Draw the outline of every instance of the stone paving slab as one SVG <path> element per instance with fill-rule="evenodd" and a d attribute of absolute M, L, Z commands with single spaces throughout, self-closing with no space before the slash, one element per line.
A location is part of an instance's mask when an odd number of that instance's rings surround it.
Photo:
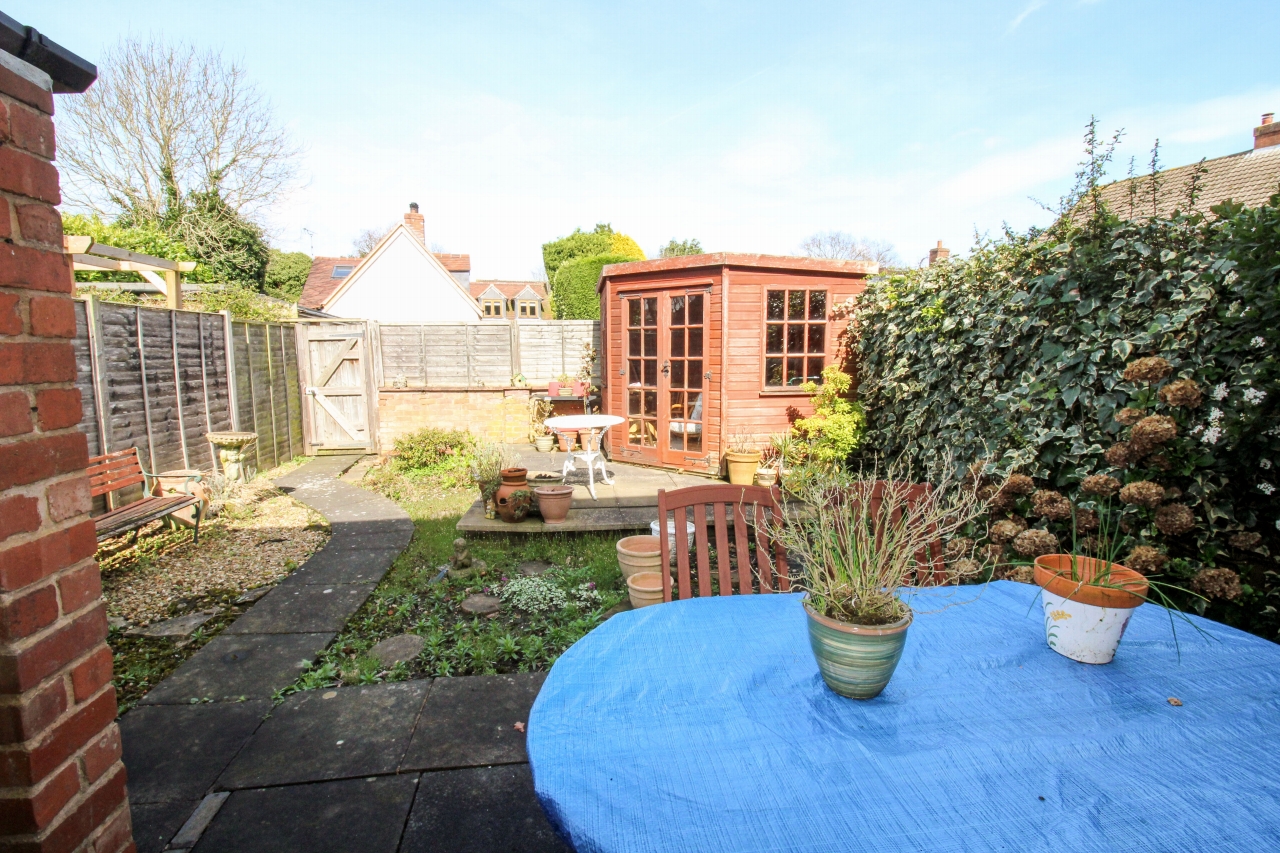
<path fill-rule="evenodd" d="M 170 839 L 179 831 L 190 814 L 199 805 L 198 801 L 179 801 L 160 803 L 140 803 L 133 800 L 132 786 L 130 786 L 130 808 L 134 839 L 138 853 L 160 853 L 165 850 Z"/>
<path fill-rule="evenodd" d="M 227 634 L 271 634 L 340 632 L 348 619 L 362 606 L 374 588 L 375 584 L 298 584 L 279 586 L 256 603 L 252 608 L 223 631 Z"/>
<path fill-rule="evenodd" d="M 192 853 L 396 853 L 405 821 L 414 798 L 418 774 L 408 774 L 234 791 L 204 833 Z"/>
<path fill-rule="evenodd" d="M 333 632 L 323 633 L 220 635 L 208 643 L 142 699 L 142 704 L 186 704 L 197 700 L 234 701 L 241 697 L 269 700 L 274 692 L 294 682 L 304 669 L 337 635 Z"/>
<path fill-rule="evenodd" d="M 422 773 L 399 853 L 492 853 L 496 851 L 520 851 L 524 853 L 571 853 L 571 849 L 556 834 L 545 817 L 535 793 L 529 764 L 513 765 Z"/>
<path fill-rule="evenodd" d="M 468 533 L 522 534 L 569 533 L 611 531 L 648 532 L 650 523 L 657 518 L 656 506 L 630 507 L 592 506 L 571 508 L 565 522 L 557 525 L 547 525 L 539 517 L 532 517 L 518 523 L 508 523 L 498 519 L 485 519 L 483 507 L 478 500 L 465 514 L 456 526 L 458 531 Z"/>
<path fill-rule="evenodd" d="M 409 545 L 413 532 L 413 524 L 407 520 L 403 523 L 391 522 L 363 522 L 358 525 L 347 525 L 345 530 L 335 529 L 332 536 L 326 545 L 324 550 L 349 551 L 378 550 L 402 550 Z"/>
<path fill-rule="evenodd" d="M 307 691 L 295 694 L 275 709 L 256 734 L 217 781 L 218 789 L 239 789 L 395 773 L 410 741 L 416 719 L 431 686 L 430 679 L 396 683 Z"/>
<path fill-rule="evenodd" d="M 330 549 L 326 547 L 313 555 L 300 567 L 286 577 L 278 586 L 282 587 L 301 584 L 336 584 L 379 583 L 389 570 L 392 563 L 403 549 L 399 548 L 358 550 Z"/>
<path fill-rule="evenodd" d="M 275 484 L 286 491 L 313 484 L 322 484 L 327 481 L 337 478 L 363 458 L 363 454 L 348 455 L 317 456 L 299 468 L 275 480 Z"/>
<path fill-rule="evenodd" d="M 129 796 L 132 803 L 150 803 L 199 800 L 250 738 L 272 706 L 268 700 L 252 700 L 247 702 L 188 705 L 151 705 L 135 707 L 120 719 L 125 766 L 128 771 Z"/>
<path fill-rule="evenodd" d="M 521 673 L 509 675 L 477 676 L 437 679 L 424 705 L 409 748 L 401 765 L 402 769 L 440 769 L 526 762 L 525 733 L 515 728 L 516 723 L 527 723 L 530 709 L 545 679 L 546 673 Z"/>

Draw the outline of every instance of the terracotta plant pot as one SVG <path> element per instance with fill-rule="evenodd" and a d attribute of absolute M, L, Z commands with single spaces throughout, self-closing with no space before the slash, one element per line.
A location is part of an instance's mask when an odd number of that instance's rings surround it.
<path fill-rule="evenodd" d="M 1107 664 L 1113 659 L 1133 611 L 1145 601 L 1149 585 L 1143 575 L 1113 562 L 1108 573 L 1104 562 L 1093 558 L 1057 554 L 1038 557 L 1035 561 L 1034 580 L 1042 589 L 1046 641 L 1051 649 L 1073 660 L 1093 664 Z M 1092 582 L 1105 572 L 1105 586 Z M 1073 579 L 1073 559 L 1078 579 Z"/>
<path fill-rule="evenodd" d="M 587 384 L 585 381 L 575 380 L 573 384 L 573 395 L 579 397 L 585 396 L 587 392 Z"/>
<path fill-rule="evenodd" d="M 502 483 L 495 495 L 495 501 L 499 517 L 506 522 L 513 523 L 521 521 L 527 516 L 532 503 L 532 496 L 526 480 L 527 468 L 517 467 L 501 470 Z"/>
<path fill-rule="evenodd" d="M 534 443 L 538 452 L 547 453 L 552 452 L 555 447 L 556 440 L 554 436 L 550 434 L 535 436 Z"/>
<path fill-rule="evenodd" d="M 848 698 L 869 699 L 880 694 L 891 678 L 901 657 L 912 616 L 910 612 L 899 622 L 882 626 L 865 626 L 834 620 L 816 613 L 805 600 L 803 604 L 808 620 L 808 630 L 811 647 L 824 681 L 837 694 Z"/>
<path fill-rule="evenodd" d="M 593 443 L 592 430 L 579 430 L 578 433 L 579 444 L 584 451 L 600 449 Z"/>
<path fill-rule="evenodd" d="M 560 384 L 557 380 L 550 380 L 548 386 L 548 394 L 551 396 L 556 396 L 559 394 Z"/>
<path fill-rule="evenodd" d="M 734 485 L 753 485 L 762 455 L 759 451 L 741 452 L 729 451 L 725 456 L 727 465 L 729 482 Z"/>
<path fill-rule="evenodd" d="M 576 434 L 572 433 L 556 432 L 556 438 L 561 452 L 570 452 L 576 447 Z"/>
<path fill-rule="evenodd" d="M 620 539 L 616 545 L 619 567 L 625 581 L 633 575 L 642 572 L 651 572 L 657 574 L 660 570 L 661 562 L 660 539 L 656 536 L 637 535 Z"/>
<path fill-rule="evenodd" d="M 627 578 L 629 598 L 633 608 L 637 609 L 663 602 L 662 575 L 657 572 L 638 572 Z"/>
<path fill-rule="evenodd" d="M 561 524 L 565 522 L 572 501 L 573 487 L 565 485 L 549 485 L 536 487 L 533 491 L 540 515 L 546 524 Z"/>

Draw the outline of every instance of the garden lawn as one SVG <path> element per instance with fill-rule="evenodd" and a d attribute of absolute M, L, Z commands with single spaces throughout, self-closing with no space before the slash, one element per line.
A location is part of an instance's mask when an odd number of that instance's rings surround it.
<path fill-rule="evenodd" d="M 405 472 L 392 463 L 370 470 L 361 484 L 395 499 L 414 519 L 415 536 L 368 601 L 319 659 L 285 694 L 303 689 L 424 677 L 544 671 L 571 645 L 599 624 L 628 597 L 616 562 L 616 534 L 567 534 L 474 538 L 468 540 L 472 558 L 486 562 L 487 568 L 466 579 L 438 578 L 453 552 L 457 522 L 476 497 L 475 487 L 458 485 L 456 478 L 420 472 Z M 522 577 L 518 567 L 528 561 L 542 561 L 553 566 L 541 576 L 548 584 L 517 583 L 526 587 L 522 610 L 514 600 L 504 601 L 500 611 L 492 617 L 475 617 L 461 610 L 462 601 L 473 592 L 500 596 L 505 585 Z M 418 634 L 426 643 L 415 659 L 386 668 L 368 653 L 381 640 L 404 633 Z M 539 603 L 551 603 L 550 609 L 537 610 Z"/>

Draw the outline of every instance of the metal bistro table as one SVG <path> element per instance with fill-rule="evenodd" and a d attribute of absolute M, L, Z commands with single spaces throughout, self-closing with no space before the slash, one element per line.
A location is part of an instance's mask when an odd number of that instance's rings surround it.
<path fill-rule="evenodd" d="M 812 657 L 798 595 L 776 594 L 690 599 L 616 615 L 570 648 L 554 665 L 531 712 L 527 745 L 538 795 L 554 827 L 582 853 L 809 851 L 1280 851 L 1280 646 L 1203 619 L 1177 626 L 1178 654 L 1167 613 L 1148 603 L 1137 610 L 1112 665 L 1077 664 L 1046 647 L 1035 587 L 1001 580 L 986 587 L 933 588 L 915 597 L 916 615 L 899 668 L 884 693 L 870 701 L 843 700 L 825 688 Z"/>
<path fill-rule="evenodd" d="M 571 451 L 563 467 L 563 473 L 566 477 L 571 470 L 576 470 L 575 459 L 586 462 L 588 475 L 588 489 L 593 499 L 597 500 L 594 483 L 594 469 L 597 464 L 601 470 L 602 482 L 608 485 L 612 484 L 605 467 L 601 444 L 604 435 L 610 427 L 622 423 L 624 419 L 617 416 L 585 414 L 553 417 L 545 420 L 544 425 L 553 430 L 570 432 L 589 431 L 590 440 L 581 452 Z"/>

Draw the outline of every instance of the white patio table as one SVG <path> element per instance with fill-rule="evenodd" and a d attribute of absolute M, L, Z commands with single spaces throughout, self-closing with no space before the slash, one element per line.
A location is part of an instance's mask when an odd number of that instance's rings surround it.
<path fill-rule="evenodd" d="M 569 471 L 576 470 L 575 459 L 584 461 L 587 465 L 589 485 L 588 489 L 593 499 L 598 500 L 594 486 L 594 467 L 598 464 L 601 470 L 602 480 L 605 484 L 612 485 L 613 481 L 609 477 L 605 467 L 603 454 L 600 450 L 601 440 L 610 427 L 622 423 L 624 418 L 617 416 L 588 414 L 551 417 L 544 421 L 545 425 L 552 430 L 570 432 L 589 431 L 589 441 L 582 451 L 571 451 L 563 467 L 563 473 L 566 477 Z"/>

